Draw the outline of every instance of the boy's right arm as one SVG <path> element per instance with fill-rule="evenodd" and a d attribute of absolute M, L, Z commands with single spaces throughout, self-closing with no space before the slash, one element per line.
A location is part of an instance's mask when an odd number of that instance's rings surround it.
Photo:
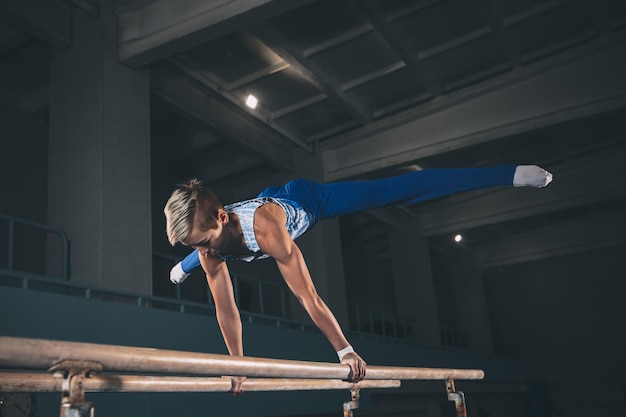
<path fill-rule="evenodd" d="M 226 262 L 209 255 L 209 256 L 200 256 L 200 261 L 205 272 L 208 284 L 213 297 L 216 311 L 216 316 L 227 348 L 231 356 L 243 356 L 242 329 L 242 324 L 238 308 L 235 302 L 233 287 Z M 241 385 L 245 378 L 238 377 L 233 379 L 233 393 L 237 394 L 242 392 Z"/>
<path fill-rule="evenodd" d="M 242 335 L 242 326 L 238 308 L 235 302 L 233 287 L 229 272 L 226 263 L 212 256 L 200 256 L 201 263 L 206 275 L 207 281 L 214 300 L 216 312 L 216 316 L 227 347 L 229 352 L 233 356 L 243 356 Z"/>

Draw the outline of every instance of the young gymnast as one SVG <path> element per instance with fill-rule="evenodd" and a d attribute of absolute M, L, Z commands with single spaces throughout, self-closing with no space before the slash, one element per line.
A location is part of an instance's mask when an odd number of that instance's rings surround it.
<path fill-rule="evenodd" d="M 294 240 L 324 219 L 394 204 L 410 204 L 464 191 L 503 186 L 515 186 L 544 187 L 552 181 L 552 174 L 535 165 L 503 166 L 488 168 L 437 169 L 418 171 L 380 180 L 339 182 L 324 184 L 302 179 L 293 180 L 280 187 L 270 187 L 262 191 L 256 198 L 224 206 L 215 194 L 195 180 L 175 188 L 165 207 L 167 237 L 171 244 L 181 243 L 196 250 L 172 268 L 170 278 L 173 283 L 181 283 L 196 266 L 202 266 L 215 302 L 217 319 L 229 353 L 235 356 L 243 356 L 243 351 L 240 316 L 235 301 L 226 261 L 235 260 L 252 261 L 269 257 L 274 258 L 281 274 L 291 290 L 336 351 L 340 362 L 350 366 L 349 382 L 358 382 L 365 377 L 366 363 L 354 350 L 347 340 L 333 314 L 317 293 L 302 254 Z M 240 393 L 243 378 L 235 378 L 233 392 Z"/>

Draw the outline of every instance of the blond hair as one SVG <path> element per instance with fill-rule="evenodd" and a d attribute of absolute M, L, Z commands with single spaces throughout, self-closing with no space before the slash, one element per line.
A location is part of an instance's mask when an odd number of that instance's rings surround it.
<path fill-rule="evenodd" d="M 191 179 L 185 184 L 178 185 L 172 193 L 165 206 L 164 211 L 166 219 L 166 230 L 169 242 L 173 246 L 178 242 L 185 243 L 194 227 L 204 232 L 217 226 L 217 215 L 219 210 L 223 208 L 222 203 L 215 193 L 204 187 L 199 179 Z"/>

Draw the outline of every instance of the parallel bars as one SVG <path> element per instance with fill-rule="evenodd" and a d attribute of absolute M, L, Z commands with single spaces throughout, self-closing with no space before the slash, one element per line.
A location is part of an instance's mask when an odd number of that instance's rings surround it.
<path fill-rule="evenodd" d="M 183 375 L 225 375 L 255 377 L 308 378 L 346 380 L 349 375 L 349 367 L 343 364 L 246 357 L 236 357 L 218 354 L 186 352 L 146 348 L 22 338 L 0 337 L 0 367 L 17 369 L 21 368 L 46 370 L 64 360 L 99 362 L 104 370 L 110 372 L 118 372 L 163 373 Z M 366 379 L 389 380 L 445 380 L 450 379 L 473 380 L 484 378 L 484 372 L 480 370 L 379 366 L 367 366 Z"/>
<path fill-rule="evenodd" d="M 106 374 L 92 376 L 84 380 L 83 385 L 85 392 L 228 392 L 232 390 L 231 380 L 227 377 L 193 377 L 117 375 Z M 264 378 L 247 378 L 243 383 L 243 391 L 287 391 L 353 389 L 356 385 L 360 389 L 369 388 L 398 388 L 401 384 L 401 380 L 367 380 L 354 384 L 345 381 L 330 379 Z M 62 392 L 62 377 L 44 373 L 4 372 L 0 372 L 0 392 Z"/>
<path fill-rule="evenodd" d="M 247 376 L 242 388 L 246 391 L 282 391 L 336 389 L 350 389 L 353 401 L 344 403 L 344 417 L 352 417 L 352 409 L 358 408 L 359 388 L 392 388 L 400 386 L 400 380 L 445 380 L 449 400 L 455 402 L 458 417 L 467 417 L 463 392 L 455 392 L 454 379 L 476 380 L 485 378 L 483 370 L 378 366 L 368 366 L 365 380 L 355 384 L 344 381 L 350 377 L 349 366 L 341 364 L 247 357 L 235 357 L 226 355 L 98 344 L 9 337 L 0 337 L 0 368 L 45 370 L 56 374 L 25 372 L 0 372 L 0 391 L 44 392 L 59 391 L 63 392 L 61 416 L 93 416 L 93 404 L 84 402 L 84 392 L 205 392 L 232 391 L 230 378 L 210 378 L 205 375 Z M 182 376 L 144 375 L 114 375 L 109 372 L 129 372 L 186 375 Z M 108 374 L 94 375 L 96 371 Z"/>

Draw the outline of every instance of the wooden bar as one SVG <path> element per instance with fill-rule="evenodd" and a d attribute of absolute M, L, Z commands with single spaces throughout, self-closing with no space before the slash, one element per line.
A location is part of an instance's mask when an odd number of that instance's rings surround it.
<path fill-rule="evenodd" d="M 83 385 L 85 392 L 227 392 L 231 390 L 231 380 L 227 377 L 193 377 L 116 375 L 102 374 L 83 379 Z M 276 378 L 247 378 L 243 383 L 242 387 L 244 391 L 286 391 L 331 390 L 359 388 L 359 389 L 380 388 L 399 388 L 402 382 L 398 380 L 366 380 L 355 384 L 339 380 L 327 379 L 298 379 Z M 44 373 L 19 372 L 0 372 L 0 392 L 62 392 L 62 377 Z"/>
<path fill-rule="evenodd" d="M 226 355 L 110 345 L 10 337 L 0 337 L 0 368 L 49 370 L 53 365 L 65 360 L 99 362 L 107 372 L 160 373 L 180 375 L 230 375 L 234 376 L 331 379 L 346 380 L 349 374 L 349 367 L 343 364 L 246 357 L 235 357 Z M 484 379 L 483 370 L 377 366 L 368 366 L 366 376 L 370 380 L 445 380 L 449 379 L 466 380 Z"/>

